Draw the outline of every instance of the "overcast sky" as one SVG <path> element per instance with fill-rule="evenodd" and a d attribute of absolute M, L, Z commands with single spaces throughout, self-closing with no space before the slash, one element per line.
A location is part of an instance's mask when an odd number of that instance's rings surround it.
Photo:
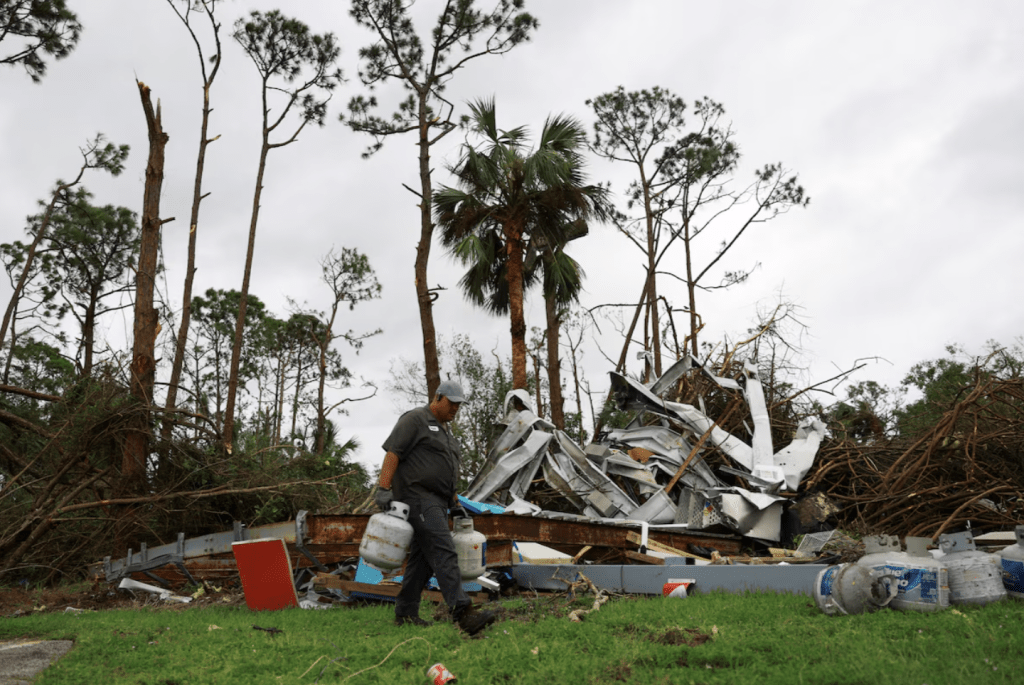
<path fill-rule="evenodd" d="M 1011 0 L 970 3 L 945 1 L 788 2 L 656 0 L 526 0 L 541 25 L 530 42 L 501 57 L 478 58 L 453 80 L 446 94 L 462 113 L 469 99 L 496 97 L 499 128 L 527 125 L 536 133 L 550 114 L 567 113 L 592 126 L 586 100 L 621 86 L 631 91 L 660 85 L 689 101 L 706 96 L 723 104 L 745 158 L 735 184 L 744 185 L 755 167 L 778 160 L 798 175 L 812 203 L 750 231 L 722 264 L 723 271 L 759 266 L 746 284 L 699 297 L 708 340 L 736 339 L 762 310 L 782 299 L 797 305 L 808 330 L 803 339 L 808 384 L 828 378 L 861 358 L 881 357 L 854 376 L 893 385 L 918 361 L 942 355 L 945 344 L 958 343 L 977 353 L 988 339 L 1008 344 L 1024 333 L 1017 274 L 1024 247 L 1024 4 Z M 374 466 L 401 403 L 383 390 L 392 361 L 422 358 L 412 267 L 420 220 L 414 197 L 401 185 L 418 186 L 414 138 L 394 137 L 370 161 L 359 158 L 369 140 L 336 121 L 351 96 L 367 92 L 357 79 L 357 51 L 372 39 L 350 19 L 344 0 L 237 1 L 219 7 L 226 56 L 212 93 L 211 134 L 222 136 L 208 150 L 195 291 L 240 288 L 260 139 L 259 85 L 255 68 L 229 36 L 234 19 L 251 10 L 279 9 L 339 38 L 347 82 L 336 92 L 326 128 L 305 130 L 295 144 L 270 153 L 250 288 L 278 317 L 287 317 L 286 297 L 323 309 L 329 293 L 319 280 L 318 260 L 332 247 L 354 247 L 368 256 L 383 286 L 383 299 L 344 313 L 343 329 L 385 329 L 357 355 L 341 350 L 352 373 L 380 384 L 379 394 L 336 419 L 343 437 L 354 435 L 364 444 L 358 458 Z M 42 84 L 33 84 L 19 68 L 0 68 L 0 243 L 24 238 L 25 219 L 59 178 L 73 178 L 80 164 L 79 147 L 98 132 L 133 148 L 125 173 L 115 180 L 93 172 L 83 180 L 97 203 L 141 208 L 148 143 L 135 77 L 148 84 L 161 103 L 169 141 L 161 215 L 178 219 L 164 226 L 165 298 L 179 308 L 201 111 L 201 84 L 195 46 L 165 0 L 67 0 L 85 27 L 80 44 L 68 59 L 50 64 Z M 583 305 L 636 300 L 644 277 L 641 253 L 608 225 L 573 247 L 588 276 Z M 471 308 L 456 290 L 460 271 L 435 244 L 429 285 L 446 287 L 434 309 L 439 334 L 468 333 L 481 350 L 508 351 L 508 323 Z M 590 176 L 622 193 L 632 169 L 591 158 Z M 435 184 L 451 182 L 443 165 L 455 161 L 462 134 L 452 134 L 434 154 Z M 605 389 L 610 366 L 592 344 L 583 359 L 593 387 Z M 114 349 L 130 348 L 122 321 L 106 321 L 105 338 Z M 527 303 L 527 325 L 544 326 L 543 302 L 536 295 Z M 678 307 L 684 304 L 684 290 L 663 278 L 662 288 Z M 419 0 L 417 11 L 427 20 L 437 15 L 438 0 Z M 602 350 L 618 356 L 613 329 L 603 326 Z M 385 104 L 402 95 L 397 85 L 378 91 Z M 706 255 L 728 236 L 723 232 L 706 238 Z M 681 253 L 664 266 L 681 270 Z M 6 302 L 11 288 L 3 283 L 0 301 Z"/>

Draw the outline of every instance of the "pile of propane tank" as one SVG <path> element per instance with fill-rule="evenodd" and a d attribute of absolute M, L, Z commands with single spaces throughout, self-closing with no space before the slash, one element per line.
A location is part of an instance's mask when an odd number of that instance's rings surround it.
<path fill-rule="evenodd" d="M 865 537 L 865 555 L 855 563 L 830 566 L 818 573 L 813 592 L 818 607 L 827 615 L 842 615 L 868 612 L 887 607 L 905 611 L 934 612 L 959 604 L 985 604 L 1011 598 L 1024 599 L 1024 526 L 1018 526 L 1015 531 L 1017 542 L 998 553 L 988 553 L 977 549 L 971 532 L 939 535 L 938 552 L 933 555 L 928 549 L 932 538 L 906 537 L 906 551 L 902 550 L 898 537 L 883 535 Z"/>
<path fill-rule="evenodd" d="M 387 512 L 380 512 L 370 517 L 359 548 L 360 555 L 367 564 L 384 573 L 394 570 L 402 566 L 409 551 L 413 537 L 413 527 L 408 521 L 410 508 L 404 503 L 392 501 Z M 455 518 L 452 535 L 458 558 L 459 569 L 463 580 L 476 580 L 486 572 L 486 536 L 474 530 L 472 518 Z"/>

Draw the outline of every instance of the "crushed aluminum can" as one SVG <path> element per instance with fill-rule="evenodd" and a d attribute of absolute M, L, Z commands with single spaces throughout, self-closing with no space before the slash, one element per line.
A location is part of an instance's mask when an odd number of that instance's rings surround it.
<path fill-rule="evenodd" d="M 696 582 L 692 579 L 669 579 L 663 586 L 663 596 L 667 597 L 682 598 L 687 597 L 688 591 L 691 585 Z"/>
<path fill-rule="evenodd" d="M 444 684 L 456 681 L 456 677 L 441 663 L 435 663 L 427 672 L 428 677 L 432 679 L 431 682 L 435 685 L 444 685 Z"/>

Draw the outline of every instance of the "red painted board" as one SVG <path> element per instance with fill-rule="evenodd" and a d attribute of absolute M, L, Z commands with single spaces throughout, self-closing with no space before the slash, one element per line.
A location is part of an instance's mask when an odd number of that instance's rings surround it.
<path fill-rule="evenodd" d="M 284 542 L 281 538 L 262 538 L 253 540 L 231 543 L 242 584 L 247 607 L 252 610 L 273 610 L 299 606 L 293 582 L 290 562 Z"/>

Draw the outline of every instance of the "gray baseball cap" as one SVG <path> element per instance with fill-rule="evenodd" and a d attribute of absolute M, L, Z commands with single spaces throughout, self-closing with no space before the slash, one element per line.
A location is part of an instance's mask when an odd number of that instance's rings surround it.
<path fill-rule="evenodd" d="M 460 385 L 454 381 L 448 380 L 440 383 L 436 391 L 435 395 L 444 396 L 454 403 L 460 403 L 465 401 L 464 393 Z"/>

